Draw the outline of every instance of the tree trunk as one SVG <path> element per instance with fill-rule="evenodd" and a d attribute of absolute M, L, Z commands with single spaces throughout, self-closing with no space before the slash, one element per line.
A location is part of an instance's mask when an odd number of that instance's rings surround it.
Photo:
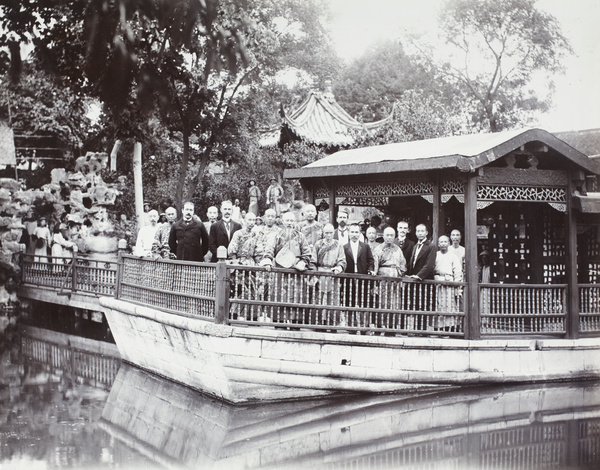
<path fill-rule="evenodd" d="M 189 133 L 185 128 L 182 133 L 183 141 L 183 150 L 181 164 L 179 171 L 179 176 L 176 189 L 175 198 L 175 204 L 177 209 L 181 211 L 183 199 L 183 194 L 185 183 L 187 173 L 189 165 L 189 153 L 190 149 L 189 142 Z"/>

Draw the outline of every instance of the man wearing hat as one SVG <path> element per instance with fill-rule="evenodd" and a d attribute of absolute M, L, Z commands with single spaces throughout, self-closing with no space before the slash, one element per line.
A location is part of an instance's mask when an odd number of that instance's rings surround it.
<path fill-rule="evenodd" d="M 272 177 L 270 180 L 270 185 L 267 190 L 266 199 L 267 206 L 272 209 L 276 211 L 277 216 L 281 215 L 280 214 L 280 202 L 283 196 L 283 189 L 276 178 Z"/>

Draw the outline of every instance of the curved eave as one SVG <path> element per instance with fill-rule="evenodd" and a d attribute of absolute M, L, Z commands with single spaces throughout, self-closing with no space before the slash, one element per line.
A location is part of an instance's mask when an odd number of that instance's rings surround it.
<path fill-rule="evenodd" d="M 551 148 L 582 169 L 595 174 L 600 174 L 600 162 L 591 159 L 548 132 L 540 129 L 482 135 L 470 135 L 361 148 L 338 152 L 299 169 L 286 170 L 284 178 L 297 179 L 334 176 L 357 175 L 430 170 L 457 169 L 464 172 L 473 171 L 490 163 L 531 142 L 539 142 Z M 447 155 L 443 154 L 445 145 L 450 150 Z M 499 141 L 504 135 L 507 139 Z"/>

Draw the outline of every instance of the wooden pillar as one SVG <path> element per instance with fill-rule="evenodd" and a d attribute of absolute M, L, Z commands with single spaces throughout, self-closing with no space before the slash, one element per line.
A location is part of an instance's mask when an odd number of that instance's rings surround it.
<path fill-rule="evenodd" d="M 432 240 L 434 244 L 437 244 L 438 238 L 444 233 L 443 228 L 443 218 L 441 212 L 441 188 L 440 177 L 436 173 L 435 180 L 433 186 L 433 190 L 432 197 L 433 195 L 432 219 Z"/>
<path fill-rule="evenodd" d="M 78 259 L 77 256 L 77 252 L 73 251 L 73 257 L 71 261 L 72 272 L 72 276 L 71 280 L 72 284 L 71 289 L 74 293 L 77 289 L 77 281 L 78 277 L 77 268 L 77 263 Z"/>
<path fill-rule="evenodd" d="M 229 311 L 229 304 L 230 286 L 227 268 L 227 265 L 224 258 L 220 258 L 216 264 L 215 283 L 215 323 L 220 324 L 227 324 Z"/>
<path fill-rule="evenodd" d="M 118 254 L 118 258 L 116 275 L 115 296 L 116 299 L 120 299 L 122 290 L 121 284 L 123 277 L 124 262 L 123 257 L 123 252 L 119 250 Z"/>
<path fill-rule="evenodd" d="M 330 218 L 330 223 L 334 225 L 335 227 L 336 213 L 337 211 L 335 197 L 335 186 L 336 185 L 332 184 L 329 188 L 329 196 Z"/>
<path fill-rule="evenodd" d="M 311 204 L 316 206 L 315 202 L 314 187 L 315 182 L 309 182 L 306 187 L 303 183 L 302 186 L 304 190 L 306 199 L 310 204 Z"/>
<path fill-rule="evenodd" d="M 577 214 L 573 207 L 573 194 L 575 190 L 575 186 L 573 180 L 573 174 L 569 174 L 569 178 L 566 199 L 566 241 L 565 239 L 566 252 L 567 303 L 566 304 L 567 311 L 566 324 L 566 332 L 567 338 L 575 339 L 579 338 L 579 319 L 578 288 L 577 263 Z"/>
<path fill-rule="evenodd" d="M 477 271 L 478 267 L 477 238 L 477 173 L 470 173 L 465 184 L 464 205 L 465 233 L 465 268 L 467 275 L 467 288 L 465 300 L 465 312 L 466 316 L 465 335 L 466 339 L 480 339 L 481 335 L 481 320 L 479 306 L 479 291 Z"/>

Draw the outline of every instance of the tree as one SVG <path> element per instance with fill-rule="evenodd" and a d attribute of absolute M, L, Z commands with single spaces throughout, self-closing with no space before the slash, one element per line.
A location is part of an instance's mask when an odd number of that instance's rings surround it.
<path fill-rule="evenodd" d="M 572 52 L 568 40 L 562 35 L 559 23 L 553 16 L 536 8 L 536 0 L 455 0 L 447 2 L 439 17 L 440 39 L 436 48 L 439 57 L 435 60 L 430 52 L 425 54 L 436 64 L 438 73 L 446 80 L 455 85 L 464 103 L 473 106 L 473 120 L 481 122 L 482 127 L 494 132 L 522 123 L 530 112 L 546 109 L 549 103 L 549 96 L 539 96 L 540 83 L 552 83 L 549 75 L 564 71 L 561 62 L 565 55 Z M 546 75 L 539 83 L 540 75 Z"/>
<path fill-rule="evenodd" d="M 442 102 L 426 91 L 418 90 L 407 90 L 394 105 L 393 112 L 393 119 L 372 133 L 360 132 L 356 137 L 353 147 L 357 148 L 361 147 L 428 139 L 457 134 L 461 132 L 460 123 L 460 118 L 454 110 L 448 110 Z"/>
<path fill-rule="evenodd" d="M 68 9 L 65 2 L 58 1 L 59 15 L 43 0 L 27 2 L 24 21 L 15 12 L 19 9 L 14 7 L 4 24 L 14 26 L 22 40 L 36 33 L 36 60 L 60 75 L 65 75 L 82 90 L 93 94 L 104 102 L 107 117 L 128 135 L 145 143 L 147 128 L 143 119 L 158 119 L 170 138 L 179 143 L 181 152 L 173 157 L 170 170 L 178 175 L 175 191 L 176 203 L 193 198 L 212 160 L 228 161 L 242 158 L 248 147 L 247 141 L 260 116 L 254 115 L 251 98 L 260 86 L 269 82 L 285 67 L 301 68 L 311 73 L 323 73 L 326 61 L 331 58 L 329 43 L 320 17 L 324 10 L 320 0 L 257 0 L 252 2 L 217 0 L 196 1 L 192 0 L 78 0 L 75 7 Z M 31 17 L 47 17 L 42 29 L 33 27 Z M 65 34 L 65 21 L 70 23 L 70 34 Z M 73 52 L 65 56 L 62 47 Z M 316 56 L 321 60 L 310 62 Z M 134 119 L 128 122 L 123 116 Z"/>
<path fill-rule="evenodd" d="M 406 90 L 434 89 L 436 85 L 431 75 L 412 58 L 406 54 L 402 45 L 399 41 L 386 41 L 378 44 L 369 50 L 362 56 L 356 59 L 342 70 L 333 90 L 339 104 L 350 114 L 356 118 L 367 122 L 376 121 L 384 118 L 391 112 L 393 103 L 399 99 Z"/>

